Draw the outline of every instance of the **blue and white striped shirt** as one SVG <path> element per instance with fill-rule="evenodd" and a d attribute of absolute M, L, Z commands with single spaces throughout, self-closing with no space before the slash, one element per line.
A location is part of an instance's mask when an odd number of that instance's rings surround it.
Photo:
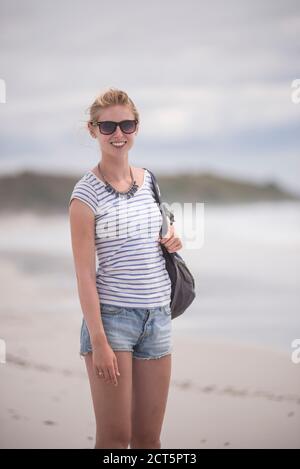
<path fill-rule="evenodd" d="M 144 180 L 142 184 L 131 198 L 119 197 L 106 191 L 104 182 L 99 179 L 92 171 L 88 171 L 75 185 L 69 203 L 74 198 L 79 199 L 87 204 L 92 210 L 95 216 L 95 243 L 98 266 L 96 274 L 96 284 L 100 302 L 121 306 L 132 307 L 153 307 L 170 305 L 171 283 L 158 237 L 162 222 L 162 216 L 159 208 L 155 200 L 151 176 L 148 171 L 144 169 Z"/>

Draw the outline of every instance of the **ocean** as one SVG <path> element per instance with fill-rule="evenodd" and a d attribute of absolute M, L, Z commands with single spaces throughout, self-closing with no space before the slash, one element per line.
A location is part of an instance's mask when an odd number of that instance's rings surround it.
<path fill-rule="evenodd" d="M 180 231 L 184 247 L 179 252 L 195 277 L 196 287 L 196 299 L 183 315 L 173 320 L 173 334 L 196 335 L 200 340 L 213 339 L 265 346 L 290 351 L 292 341 L 300 337 L 300 204 L 296 202 L 279 202 L 273 203 L 262 202 L 230 206 L 213 206 L 205 203 L 201 221 L 202 241 L 197 248 L 191 249 Z M 68 216 L 61 215 L 41 216 L 29 212 L 0 216 L 0 243 L 2 303 L 0 307 L 0 316 L 7 321 L 18 316 L 25 306 L 40 315 L 42 310 L 52 320 L 56 314 L 66 314 L 76 328 L 81 314 L 79 305 L 73 260 Z M 192 227 L 195 222 L 191 215 L 184 218 L 186 226 Z M 183 219 L 177 214 L 175 226 L 178 231 Z"/>

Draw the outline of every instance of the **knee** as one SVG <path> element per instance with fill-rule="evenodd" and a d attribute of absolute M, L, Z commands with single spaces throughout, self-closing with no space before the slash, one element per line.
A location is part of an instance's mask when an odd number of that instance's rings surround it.
<path fill-rule="evenodd" d="M 114 448 L 127 449 L 130 443 L 130 434 L 126 431 L 120 431 L 120 429 L 114 431 L 106 432 L 103 428 L 103 432 L 97 432 L 96 438 L 95 449 L 101 449 L 99 448 L 105 449 Z"/>
<path fill-rule="evenodd" d="M 130 448 L 133 449 L 137 448 L 152 449 L 160 449 L 161 447 L 161 443 L 160 438 L 155 436 L 149 435 L 139 435 L 137 436 L 133 436 L 130 441 Z"/>

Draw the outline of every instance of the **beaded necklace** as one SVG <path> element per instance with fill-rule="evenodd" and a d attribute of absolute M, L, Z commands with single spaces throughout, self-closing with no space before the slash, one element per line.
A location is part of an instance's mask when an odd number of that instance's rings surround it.
<path fill-rule="evenodd" d="M 99 161 L 97 168 L 98 166 L 99 173 L 101 174 L 106 185 L 105 186 L 106 191 L 110 193 L 115 193 L 116 197 L 125 196 L 129 199 L 129 198 L 133 197 L 134 193 L 138 190 L 139 186 L 136 184 L 136 180 L 134 180 L 131 166 L 130 165 L 131 184 L 128 190 L 126 191 L 119 191 L 114 188 L 104 177 L 103 174 L 100 169 L 100 163 Z"/>

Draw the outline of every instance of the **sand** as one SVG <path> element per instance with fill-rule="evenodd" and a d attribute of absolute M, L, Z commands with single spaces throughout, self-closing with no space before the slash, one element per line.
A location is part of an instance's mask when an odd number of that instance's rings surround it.
<path fill-rule="evenodd" d="M 163 448 L 300 448 L 300 366 L 292 363 L 289 356 L 269 349 L 226 343 L 200 341 L 174 334 L 174 348 L 172 362 L 172 376 L 166 413 L 161 439 Z M 84 361 L 76 356 L 77 346 L 70 340 L 69 353 L 64 353 L 61 362 L 49 354 L 49 359 L 27 358 L 9 353 L 5 364 L 1 364 L 0 448 L 93 448 L 95 427 L 89 387 Z M 53 346 L 58 349 L 60 340 L 55 344 L 50 337 Z M 67 331 L 63 340 L 66 345 L 68 338 Z M 67 365 L 67 356 L 72 357 Z"/>
<path fill-rule="evenodd" d="M 0 363 L 0 448 L 94 448 L 95 424 L 89 385 L 84 362 L 79 356 L 79 332 L 82 317 L 74 277 L 69 281 L 72 270 L 70 263 L 57 256 L 40 258 L 39 263 L 28 253 L 27 257 L 16 252 L 13 259 L 11 255 L 1 255 L 0 282 L 2 286 L 0 314 L 0 338 L 5 339 L 7 350 L 6 363 Z M 163 448 L 300 448 L 300 366 L 293 363 L 290 354 L 270 348 L 239 343 L 188 336 L 179 331 L 180 318 L 173 320 L 173 345 L 172 374 L 166 413 L 161 438 Z"/>

